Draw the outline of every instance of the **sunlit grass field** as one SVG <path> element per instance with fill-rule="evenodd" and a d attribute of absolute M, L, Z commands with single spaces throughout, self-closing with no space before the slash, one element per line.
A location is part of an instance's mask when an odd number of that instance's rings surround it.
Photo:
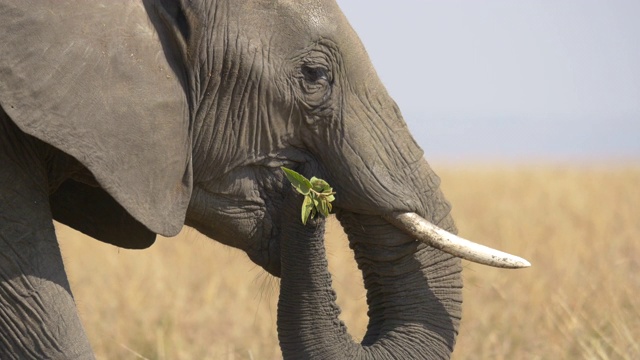
<path fill-rule="evenodd" d="M 453 214 L 462 236 L 528 258 L 534 267 L 524 270 L 500 270 L 465 262 L 463 321 L 453 359 L 640 359 L 640 167 L 523 167 L 474 167 L 463 169 L 438 169 L 444 191 L 453 206 Z M 152 248 L 142 251 L 123 250 L 88 239 L 62 226 L 58 226 L 63 255 L 80 313 L 98 359 L 281 359 L 275 327 L 278 282 L 248 260 L 243 253 L 207 239 L 190 229 L 171 239 L 160 238 Z M 361 337 L 367 325 L 365 292 L 344 235 L 336 221 L 332 220 L 328 228 L 327 245 L 334 283 L 345 320 L 354 338 Z"/>

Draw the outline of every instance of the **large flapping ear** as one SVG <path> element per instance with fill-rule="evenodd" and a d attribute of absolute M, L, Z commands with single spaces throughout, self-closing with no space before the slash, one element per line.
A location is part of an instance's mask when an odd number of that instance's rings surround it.
<path fill-rule="evenodd" d="M 174 45 L 161 24 L 153 24 L 141 1 L 57 1 L 7 0 L 0 2 L 0 102 L 6 113 L 23 131 L 40 139 L 73 156 L 89 169 L 103 188 L 136 219 L 155 233 L 170 236 L 177 234 L 182 226 L 192 187 L 190 130 L 187 100 L 183 86 L 184 72 Z"/>

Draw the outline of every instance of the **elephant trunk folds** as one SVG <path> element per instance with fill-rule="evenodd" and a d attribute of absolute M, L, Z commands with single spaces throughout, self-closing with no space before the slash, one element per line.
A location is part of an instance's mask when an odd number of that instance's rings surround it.
<path fill-rule="evenodd" d="M 373 358 L 405 358 L 420 359 L 448 358 L 453 350 L 461 315 L 462 287 L 460 260 L 438 250 L 418 242 L 382 218 L 349 213 L 351 214 L 340 214 L 339 218 L 349 236 L 350 246 L 354 251 L 356 261 L 363 274 L 370 319 L 367 331 L 362 343 Z M 447 214 L 444 222 L 452 222 Z"/>
<path fill-rule="evenodd" d="M 459 259 L 418 242 L 379 216 L 362 215 L 349 212 L 339 212 L 338 216 L 347 233 L 359 267 L 363 272 L 370 318 L 368 330 L 361 344 L 355 343 L 348 333 L 346 327 L 339 319 L 340 310 L 336 303 L 336 295 L 332 288 L 323 242 L 324 222 L 315 220 L 305 226 L 297 223 L 297 216 L 287 217 L 292 219 L 281 235 L 282 257 L 282 275 L 280 301 L 278 307 L 278 332 L 284 358 L 320 358 L 325 359 L 448 358 L 453 350 L 461 313 L 461 268 Z M 445 222 L 452 224 L 448 215 Z"/>

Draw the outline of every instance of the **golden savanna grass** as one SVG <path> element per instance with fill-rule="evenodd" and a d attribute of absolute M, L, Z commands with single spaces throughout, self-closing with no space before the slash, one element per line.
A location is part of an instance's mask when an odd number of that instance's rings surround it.
<path fill-rule="evenodd" d="M 462 236 L 523 256 L 532 262 L 533 267 L 525 270 L 500 270 L 465 262 L 464 314 L 454 359 L 640 359 L 640 167 L 623 168 L 494 167 L 440 170 L 445 193 L 453 205 L 453 213 Z M 83 321 L 98 359 L 277 359 L 281 357 L 275 328 L 278 282 L 250 262 L 243 253 L 216 243 L 188 229 L 176 238 L 158 240 L 152 248 L 142 251 L 127 251 L 86 239 L 69 229 L 58 226 L 65 262 Z M 327 245 L 334 281 L 345 320 L 355 338 L 361 337 L 366 326 L 366 308 L 361 278 L 339 225 L 333 220 L 329 226 Z"/>

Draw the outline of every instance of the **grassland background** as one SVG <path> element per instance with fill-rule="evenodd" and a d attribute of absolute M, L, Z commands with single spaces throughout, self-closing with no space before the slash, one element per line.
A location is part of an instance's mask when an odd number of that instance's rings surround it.
<path fill-rule="evenodd" d="M 640 167 L 576 168 L 578 167 L 475 167 L 463 169 L 439 169 L 445 193 L 453 205 L 453 213 L 462 236 L 526 257 L 533 265 L 531 269 L 514 271 L 500 270 L 465 262 L 463 319 L 453 359 L 640 359 Z M 188 228 L 176 238 L 158 240 L 152 248 L 142 251 L 128 251 L 87 239 L 63 226 L 58 226 L 63 255 L 80 313 L 97 356 L 101 359 L 277 359 L 280 355 L 275 327 L 278 282 L 248 260 L 244 254 L 207 239 Z M 329 260 L 344 319 L 355 339 L 363 335 L 367 320 L 362 281 L 339 225 L 331 221 L 327 238 Z"/>

